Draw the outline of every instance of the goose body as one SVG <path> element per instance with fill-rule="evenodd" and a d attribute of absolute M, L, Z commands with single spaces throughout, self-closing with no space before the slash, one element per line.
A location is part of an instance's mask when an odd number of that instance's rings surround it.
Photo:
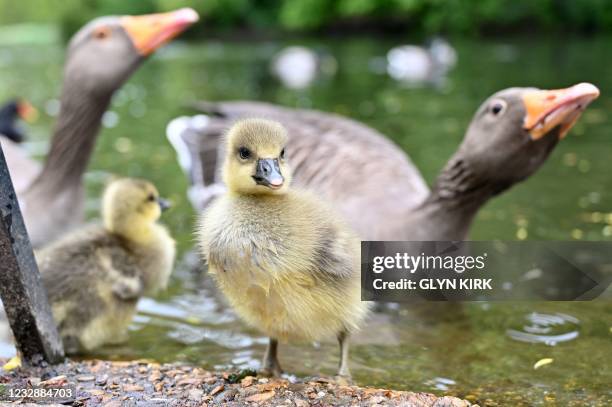
<path fill-rule="evenodd" d="M 263 365 L 267 373 L 280 374 L 280 366 L 276 357 L 277 341 L 295 340 L 310 341 L 337 336 L 344 351 L 338 374 L 349 375 L 346 357 L 348 334 L 358 328 L 368 310 L 368 304 L 360 301 L 360 244 L 357 238 L 330 208 L 309 192 L 289 189 L 290 173 L 283 152 L 286 141 L 285 131 L 279 124 L 266 120 L 249 119 L 239 122 L 230 130 L 224 172 L 229 191 L 211 204 L 202 216 L 198 227 L 199 241 L 203 256 L 219 287 L 238 314 L 249 324 L 259 329 L 272 339 Z M 244 149 L 249 151 L 249 157 L 236 157 Z"/>
<path fill-rule="evenodd" d="M 161 200 L 155 187 L 146 181 L 131 179 L 123 179 L 111 183 L 105 192 L 103 208 L 104 225 L 92 225 L 79 228 L 39 251 L 36 255 L 43 282 L 48 294 L 54 318 L 68 353 L 91 350 L 104 344 L 120 342 L 126 338 L 128 326 L 133 318 L 138 300 L 142 295 L 151 295 L 166 287 L 173 265 L 175 254 L 175 243 L 165 228 L 156 222 L 165 203 Z"/>
<path fill-rule="evenodd" d="M 213 151 L 220 146 L 220 134 L 236 120 L 250 116 L 266 117 L 280 122 L 289 129 L 288 154 L 293 166 L 295 184 L 327 199 L 364 240 L 465 240 L 476 213 L 489 199 L 532 175 L 543 164 L 558 142 L 577 120 L 581 112 L 600 93 L 592 84 L 579 84 L 569 88 L 549 91 L 532 88 L 511 88 L 496 93 L 486 100 L 475 113 L 461 145 L 443 169 L 430 191 L 419 172 L 403 151 L 377 131 L 353 120 L 324 112 L 294 109 L 259 102 L 241 102 L 199 103 L 198 107 L 209 114 L 205 120 L 200 115 L 198 128 L 183 117 L 181 126 L 169 127 L 168 136 L 179 153 L 188 151 L 188 174 L 192 183 L 190 195 L 195 207 L 202 210 L 224 187 L 218 173 L 220 161 Z"/>
<path fill-rule="evenodd" d="M 82 222 L 83 212 L 83 191 L 82 178 L 93 150 L 100 126 L 102 116 L 108 107 L 113 94 L 154 50 L 180 33 L 198 19 L 197 13 L 190 9 L 182 9 L 174 12 L 141 16 L 104 17 L 93 20 L 76 33 L 70 41 L 65 67 L 60 112 L 54 129 L 49 152 L 42 166 L 8 140 L 2 140 L 2 145 L 24 217 L 31 242 L 36 248 L 46 244 Z"/>

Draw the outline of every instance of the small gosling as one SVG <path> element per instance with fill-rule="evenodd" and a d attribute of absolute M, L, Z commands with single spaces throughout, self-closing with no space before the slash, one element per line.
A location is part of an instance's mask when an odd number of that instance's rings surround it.
<path fill-rule="evenodd" d="M 360 301 L 360 241 L 324 203 L 309 193 L 288 188 L 291 178 L 291 172 L 285 159 L 286 131 L 279 123 L 261 119 L 249 119 L 237 123 L 228 132 L 223 176 L 228 192 L 213 203 L 200 218 L 198 229 L 201 252 L 220 288 L 238 314 L 249 324 L 263 331 L 270 339 L 263 363 L 263 374 L 279 376 L 282 372 L 277 356 L 278 341 L 293 339 L 307 341 L 319 340 L 327 336 L 337 336 L 340 347 L 339 377 L 350 377 L 348 365 L 348 338 L 350 333 L 358 328 L 368 312 L 368 303 Z"/>
<path fill-rule="evenodd" d="M 175 242 L 165 227 L 157 223 L 162 211 L 169 207 L 168 202 L 160 198 L 157 190 L 149 181 L 127 178 L 111 182 L 104 192 L 102 210 L 103 225 L 91 225 L 69 234 L 37 253 L 37 258 L 44 285 L 47 291 L 54 318 L 65 346 L 66 354 L 89 351 L 104 344 L 121 342 L 127 339 L 127 329 L 134 315 L 139 298 L 143 295 L 150 295 L 166 287 L 172 270 L 175 256 Z"/>

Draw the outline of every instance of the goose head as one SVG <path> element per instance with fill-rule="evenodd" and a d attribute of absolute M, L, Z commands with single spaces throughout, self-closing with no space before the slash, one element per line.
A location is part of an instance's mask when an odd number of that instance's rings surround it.
<path fill-rule="evenodd" d="M 78 84 L 80 91 L 96 94 L 109 94 L 118 89 L 143 60 L 157 49 L 178 35 L 199 19 L 198 14 L 189 7 L 171 12 L 136 16 L 110 16 L 98 18 L 88 23 L 73 36 L 69 44 L 66 64 L 64 74 L 66 83 Z"/>
<path fill-rule="evenodd" d="M 104 192 L 102 208 L 102 215 L 105 227 L 110 232 L 126 235 L 136 240 L 146 234 L 146 230 L 160 218 L 162 212 L 170 207 L 169 202 L 159 196 L 159 192 L 153 184 L 145 180 L 130 178 L 124 178 L 113 181 L 109 184 Z"/>
<path fill-rule="evenodd" d="M 230 193 L 247 194 L 281 194 L 286 192 L 291 179 L 291 173 L 286 161 L 285 148 L 288 138 L 285 128 L 279 123 L 263 119 L 246 119 L 236 123 L 229 131 L 227 135 L 226 157 L 223 172 L 224 181 Z"/>
<path fill-rule="evenodd" d="M 510 88 L 496 93 L 486 100 L 477 111 L 470 125 L 454 162 L 464 160 L 473 173 L 479 174 L 483 182 L 492 181 L 502 189 L 531 175 L 543 164 L 560 139 L 564 137 L 576 122 L 587 105 L 599 96 L 599 91 L 593 84 L 581 83 L 564 89 L 546 90 L 531 88 Z"/>

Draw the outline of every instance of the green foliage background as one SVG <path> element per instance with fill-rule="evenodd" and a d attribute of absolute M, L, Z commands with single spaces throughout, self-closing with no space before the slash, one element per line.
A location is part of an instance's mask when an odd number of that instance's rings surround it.
<path fill-rule="evenodd" d="M 200 25 L 200 33 L 240 28 L 267 31 L 308 31 L 341 27 L 372 27 L 383 30 L 391 28 L 430 34 L 441 32 L 480 35 L 496 30 L 533 31 L 607 31 L 612 29 L 612 1 L 606 0 L 20 0 L 0 0 L 0 24 L 31 22 L 60 22 L 64 35 L 69 35 L 86 21 L 96 16 L 110 14 L 134 14 L 168 10 L 187 6 L 195 8 L 203 17 L 205 24 Z"/>

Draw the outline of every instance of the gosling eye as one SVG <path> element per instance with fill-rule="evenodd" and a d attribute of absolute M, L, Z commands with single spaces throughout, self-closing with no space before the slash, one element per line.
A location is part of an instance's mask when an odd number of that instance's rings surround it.
<path fill-rule="evenodd" d="M 149 194 L 147 198 L 147 201 L 152 202 L 156 201 L 156 196 L 153 194 Z"/>
<path fill-rule="evenodd" d="M 507 106 L 507 102 L 501 99 L 497 99 L 492 102 L 490 106 L 490 113 L 494 116 L 498 116 L 505 112 Z"/>
<path fill-rule="evenodd" d="M 280 154 L 280 158 L 283 159 L 285 158 L 285 149 L 283 148 Z"/>
<path fill-rule="evenodd" d="M 238 150 L 238 154 L 241 160 L 246 160 L 250 158 L 251 158 L 252 154 L 250 150 L 248 148 L 244 147 L 240 147 Z"/>

